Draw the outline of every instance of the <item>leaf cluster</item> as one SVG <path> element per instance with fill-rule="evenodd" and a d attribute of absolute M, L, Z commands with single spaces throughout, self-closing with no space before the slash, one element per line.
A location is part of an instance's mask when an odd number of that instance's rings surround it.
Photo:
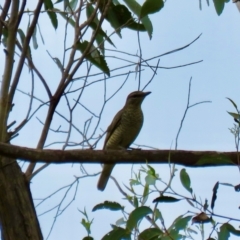
<path fill-rule="evenodd" d="M 125 198 L 133 207 L 132 211 L 126 212 L 124 206 L 116 202 L 106 201 L 95 206 L 92 211 L 122 211 L 123 217 L 117 220 L 115 224 L 112 224 L 112 230 L 104 235 L 100 240 L 120 240 L 124 239 L 155 240 L 159 239 L 163 240 L 190 239 L 196 239 L 198 234 L 203 235 L 210 225 L 212 229 L 209 233 L 208 239 L 228 240 L 233 235 L 240 236 L 240 231 L 235 228 L 229 221 L 222 223 L 217 222 L 217 218 L 225 219 L 227 217 L 218 215 L 213 211 L 216 204 L 218 191 L 220 186 L 225 186 L 232 187 L 237 191 L 237 187 L 227 183 L 221 183 L 217 182 L 213 188 L 213 192 L 210 207 L 206 198 L 205 203 L 198 200 L 193 190 L 190 176 L 184 168 L 179 172 L 179 179 L 183 187 L 187 190 L 188 194 L 185 196 L 173 190 L 171 185 L 164 182 L 152 166 L 147 165 L 147 168 L 143 168 L 136 174 L 134 178 L 130 180 L 130 186 L 125 186 L 130 194 L 125 193 Z M 160 208 L 171 208 L 173 204 L 180 206 L 180 201 L 186 201 L 190 207 L 187 213 L 177 216 L 168 227 L 165 224 L 164 217 Z M 157 192 L 160 196 L 154 199 L 151 204 L 148 200 L 151 195 L 155 195 Z M 136 189 L 141 186 L 143 188 L 141 195 Z M 165 188 L 159 188 L 158 183 L 165 185 Z M 145 181 L 140 180 L 143 173 L 145 176 Z M 192 208 L 198 211 L 193 213 Z M 177 169 L 173 170 L 176 174 Z M 235 220 L 229 218 L 228 220 Z M 172 182 L 172 179 L 168 182 Z"/>

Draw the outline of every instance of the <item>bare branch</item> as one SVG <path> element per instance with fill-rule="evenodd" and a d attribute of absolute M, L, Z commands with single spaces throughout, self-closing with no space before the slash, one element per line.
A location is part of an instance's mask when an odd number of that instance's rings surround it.
<path fill-rule="evenodd" d="M 1 103 L 0 110 L 0 137 L 1 141 L 8 141 L 6 132 L 7 120 L 10 109 L 12 104 L 12 100 L 8 98 L 8 93 L 10 85 L 12 74 L 14 62 L 14 55 L 16 34 L 17 27 L 19 3 L 18 1 L 13 1 L 12 4 L 11 13 L 11 17 L 8 26 L 8 30 L 9 34 L 5 54 L 6 52 L 5 68 L 4 66 L 3 80 L 1 84 L 0 95 L 0 105 Z"/>
<path fill-rule="evenodd" d="M 30 26 L 27 33 L 26 37 L 24 41 L 22 53 L 19 61 L 15 75 L 13 81 L 10 91 L 9 96 L 9 100 L 11 103 L 14 96 L 16 88 L 18 84 L 19 79 L 22 71 L 24 62 L 26 57 L 30 41 L 37 23 L 41 8 L 42 8 L 43 2 L 44 1 L 39 1 L 36 8 L 34 12 L 34 17 Z"/>
<path fill-rule="evenodd" d="M 0 154 L 12 158 L 17 158 L 25 161 L 34 162 L 56 163 L 60 164 L 67 163 L 123 163 L 146 163 L 146 161 L 149 163 L 169 163 L 169 153 L 170 155 L 171 163 L 174 163 L 191 167 L 221 166 L 233 166 L 234 164 L 238 164 L 237 159 L 237 152 L 226 152 L 204 151 L 189 151 L 179 150 L 175 151 L 165 150 L 110 150 L 71 150 L 45 150 L 22 147 L 3 143 L 0 143 Z M 199 165 L 195 165 L 200 161 Z"/>
<path fill-rule="evenodd" d="M 178 138 L 182 128 L 184 120 L 185 120 L 186 116 L 187 113 L 190 108 L 203 103 L 211 103 L 211 101 L 204 101 L 198 102 L 194 104 L 190 105 L 190 100 L 191 90 L 191 86 L 192 76 L 189 81 L 189 83 L 188 96 L 186 110 L 185 108 L 184 114 L 181 120 L 179 128 L 176 136 L 175 149 L 176 150 L 177 150 L 178 142 Z"/>

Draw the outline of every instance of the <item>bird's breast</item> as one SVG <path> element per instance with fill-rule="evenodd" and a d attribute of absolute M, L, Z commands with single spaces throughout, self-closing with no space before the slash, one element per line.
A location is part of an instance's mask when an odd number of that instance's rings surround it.
<path fill-rule="evenodd" d="M 122 113 L 121 120 L 118 125 L 110 136 L 106 144 L 107 149 L 112 149 L 127 148 L 131 145 L 138 135 L 140 131 L 143 124 L 143 114 L 141 108 L 138 108 L 135 107 L 131 108 L 126 108 Z"/>

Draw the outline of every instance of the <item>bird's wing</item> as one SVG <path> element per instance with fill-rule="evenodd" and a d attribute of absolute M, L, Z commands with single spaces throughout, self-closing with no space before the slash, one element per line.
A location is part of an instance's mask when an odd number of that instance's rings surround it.
<path fill-rule="evenodd" d="M 106 144 L 108 141 L 110 137 L 114 131 L 119 125 L 121 121 L 122 113 L 123 109 L 121 109 L 115 116 L 113 120 L 112 119 L 112 123 L 108 126 L 107 130 L 107 134 L 105 139 L 103 149 L 105 148 Z"/>

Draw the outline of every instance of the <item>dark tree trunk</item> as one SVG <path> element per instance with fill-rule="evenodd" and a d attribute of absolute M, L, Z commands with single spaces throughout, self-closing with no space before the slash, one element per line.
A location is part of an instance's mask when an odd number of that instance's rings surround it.
<path fill-rule="evenodd" d="M 16 161 L 17 160 L 0 157 L 0 224 L 2 239 L 5 240 L 38 240 L 43 239 L 41 231 L 34 206 L 29 186 L 29 184 Z"/>

